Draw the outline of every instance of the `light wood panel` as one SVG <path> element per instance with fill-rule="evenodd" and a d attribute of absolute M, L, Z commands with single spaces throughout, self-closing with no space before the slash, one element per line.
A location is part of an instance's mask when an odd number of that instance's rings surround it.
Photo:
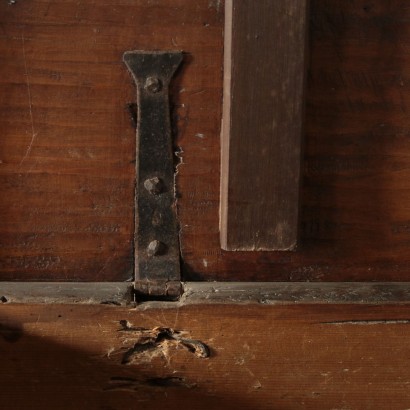
<path fill-rule="evenodd" d="M 282 306 L 272 307 L 253 304 L 242 306 L 200 305 L 175 308 L 140 306 L 140 310 L 102 306 L 23 306 L 2 305 L 0 313 L 0 349 L 2 353 L 2 370 L 0 374 L 0 407 L 15 410 L 33 408 L 124 410 L 129 408 L 148 409 L 166 408 L 271 410 L 320 409 L 381 409 L 402 410 L 408 407 L 410 374 L 409 367 L 410 307 L 362 306 Z M 120 321 L 127 321 L 129 326 L 142 327 L 149 330 L 159 326 L 185 331 L 185 336 L 206 343 L 211 351 L 211 357 L 203 359 L 171 341 L 152 350 L 149 355 L 136 353 L 130 364 L 121 364 L 125 352 L 140 340 L 138 331 L 124 331 Z"/>

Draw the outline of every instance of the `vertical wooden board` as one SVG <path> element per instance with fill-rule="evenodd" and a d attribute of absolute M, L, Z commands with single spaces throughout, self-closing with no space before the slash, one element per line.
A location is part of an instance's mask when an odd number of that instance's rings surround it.
<path fill-rule="evenodd" d="M 214 78 L 204 78 L 198 94 L 180 94 L 181 103 L 187 106 L 180 112 L 187 113 L 177 142 L 183 149 L 183 163 L 178 169 L 177 185 L 182 197 L 178 198 L 185 278 L 193 280 L 326 281 L 408 281 L 410 277 L 410 146 L 408 113 L 410 109 L 409 75 L 410 10 L 402 0 L 364 2 L 357 0 L 311 0 L 309 15 L 309 51 L 306 99 L 306 115 L 300 231 L 300 240 L 296 252 L 232 252 L 221 249 L 218 223 L 220 143 L 217 119 L 221 116 L 218 92 L 222 92 L 222 77 L 218 68 L 222 58 L 214 49 L 212 60 L 204 61 L 214 73 Z M 203 86 L 212 80 L 214 93 Z M 206 123 L 198 120 L 206 117 Z M 194 104 L 200 111 L 194 111 Z"/>
<path fill-rule="evenodd" d="M 307 15 L 307 1 L 294 0 L 258 1 L 228 0 L 225 4 L 225 52 L 221 176 L 221 241 L 223 249 L 232 250 L 293 250 L 297 245 L 300 174 L 305 66 L 305 54 Z"/>

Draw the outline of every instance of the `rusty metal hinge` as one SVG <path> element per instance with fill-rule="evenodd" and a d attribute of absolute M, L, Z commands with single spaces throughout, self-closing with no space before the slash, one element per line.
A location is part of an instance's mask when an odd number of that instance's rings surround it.
<path fill-rule="evenodd" d="M 148 297 L 161 297 L 176 298 L 180 296 L 182 290 L 180 268 L 179 232 L 176 213 L 174 179 L 175 179 L 174 164 L 175 159 L 172 142 L 169 101 L 169 82 L 182 61 L 182 52 L 165 52 L 127 51 L 122 58 L 132 75 L 136 85 L 138 114 L 137 121 L 135 219 L 135 290 L 137 295 Z"/>

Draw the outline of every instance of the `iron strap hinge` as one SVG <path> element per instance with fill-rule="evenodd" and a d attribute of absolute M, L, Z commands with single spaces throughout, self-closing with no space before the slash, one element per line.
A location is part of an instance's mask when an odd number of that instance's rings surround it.
<path fill-rule="evenodd" d="M 123 59 L 135 82 L 137 90 L 137 107 L 138 111 L 136 141 L 136 182 L 135 205 L 135 292 L 143 297 L 159 297 L 176 298 L 180 296 L 182 288 L 181 283 L 179 237 L 179 229 L 177 220 L 175 198 L 175 187 L 174 154 L 171 129 L 169 99 L 169 82 L 182 61 L 182 52 L 129 51 L 124 53 Z"/>

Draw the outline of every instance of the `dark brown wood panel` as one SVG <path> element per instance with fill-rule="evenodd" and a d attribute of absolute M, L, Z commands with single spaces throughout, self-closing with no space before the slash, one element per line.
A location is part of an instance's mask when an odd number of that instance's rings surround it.
<path fill-rule="evenodd" d="M 184 279 L 223 280 L 399 281 L 410 280 L 409 262 L 410 256 L 410 129 L 407 112 L 410 106 L 408 95 L 410 59 L 410 10 L 403 1 L 311 0 L 305 153 L 300 246 L 296 252 L 228 252 L 221 250 L 219 230 L 220 132 L 222 100 L 223 33 L 224 5 L 222 1 L 197 0 L 125 1 L 26 0 L 0 4 L 0 154 L 0 181 L 2 189 L 0 201 L 0 279 L 8 280 L 125 280 L 132 275 L 133 196 L 135 149 L 135 132 L 126 105 L 134 100 L 134 85 L 120 58 L 126 49 L 172 49 L 186 51 L 184 63 L 172 86 L 173 119 L 176 133 L 175 148 L 181 158 L 177 170 L 178 213 L 180 220 Z"/>
<path fill-rule="evenodd" d="M 251 0 L 225 0 L 224 83 L 223 112 L 221 143 L 221 199 L 220 222 L 222 248 L 228 250 L 260 251 L 293 250 L 297 247 L 299 220 L 299 201 L 302 145 L 305 66 L 305 47 L 307 40 L 307 0 L 267 0 L 255 2 Z"/>
<path fill-rule="evenodd" d="M 410 280 L 410 148 L 408 112 L 410 108 L 408 72 L 410 68 L 410 11 L 406 2 L 395 0 L 366 2 L 358 0 L 341 1 L 327 0 L 312 0 L 310 6 L 310 37 L 307 86 L 306 138 L 302 203 L 301 239 L 297 252 L 226 252 L 220 249 L 218 226 L 218 198 L 215 187 L 218 183 L 218 138 L 211 138 L 197 125 L 190 135 L 205 134 L 195 142 L 207 151 L 207 156 L 188 144 L 188 136 L 180 140 L 186 164 L 180 167 L 179 185 L 181 190 L 180 209 L 186 277 L 217 280 L 280 280 L 341 281 Z M 189 172 L 189 167 L 195 161 L 196 173 Z"/>
<path fill-rule="evenodd" d="M 66 0 L 57 2 L 41 0 L 0 3 L 0 161 L 0 181 L 2 189 L 0 204 L 0 279 L 5 280 L 121 281 L 131 278 L 133 273 L 133 233 L 135 162 L 135 132 L 127 105 L 135 100 L 135 87 L 122 61 L 123 51 L 137 49 L 182 49 L 187 53 L 181 81 L 175 87 L 173 94 L 187 95 L 175 107 L 175 113 L 190 110 L 189 121 L 199 123 L 217 123 L 220 116 L 213 114 L 210 122 L 205 111 L 211 104 L 213 112 L 218 110 L 220 90 L 215 90 L 221 67 L 217 56 L 221 53 L 222 9 L 219 2 L 199 1 L 83 1 Z M 190 95 L 201 92 L 198 98 L 186 103 Z"/>
<path fill-rule="evenodd" d="M 174 308 L 144 307 L 140 310 L 102 306 L 70 306 L 2 305 L 0 316 L 0 347 L 2 354 L 2 370 L 0 374 L 0 407 L 11 410 L 36 409 L 97 409 L 101 410 L 144 409 L 242 409 L 257 410 L 350 409 L 371 410 L 378 409 L 407 410 L 409 401 L 410 307 L 362 306 L 299 306 L 225 305 L 189 306 Z M 134 354 L 129 364 L 121 364 L 125 354 L 139 339 L 137 330 L 124 332 L 120 321 L 127 321 L 129 326 L 152 330 L 159 326 L 183 331 L 185 336 L 207 344 L 211 351 L 211 357 L 203 359 L 170 341 L 151 350 L 149 354 Z"/>

